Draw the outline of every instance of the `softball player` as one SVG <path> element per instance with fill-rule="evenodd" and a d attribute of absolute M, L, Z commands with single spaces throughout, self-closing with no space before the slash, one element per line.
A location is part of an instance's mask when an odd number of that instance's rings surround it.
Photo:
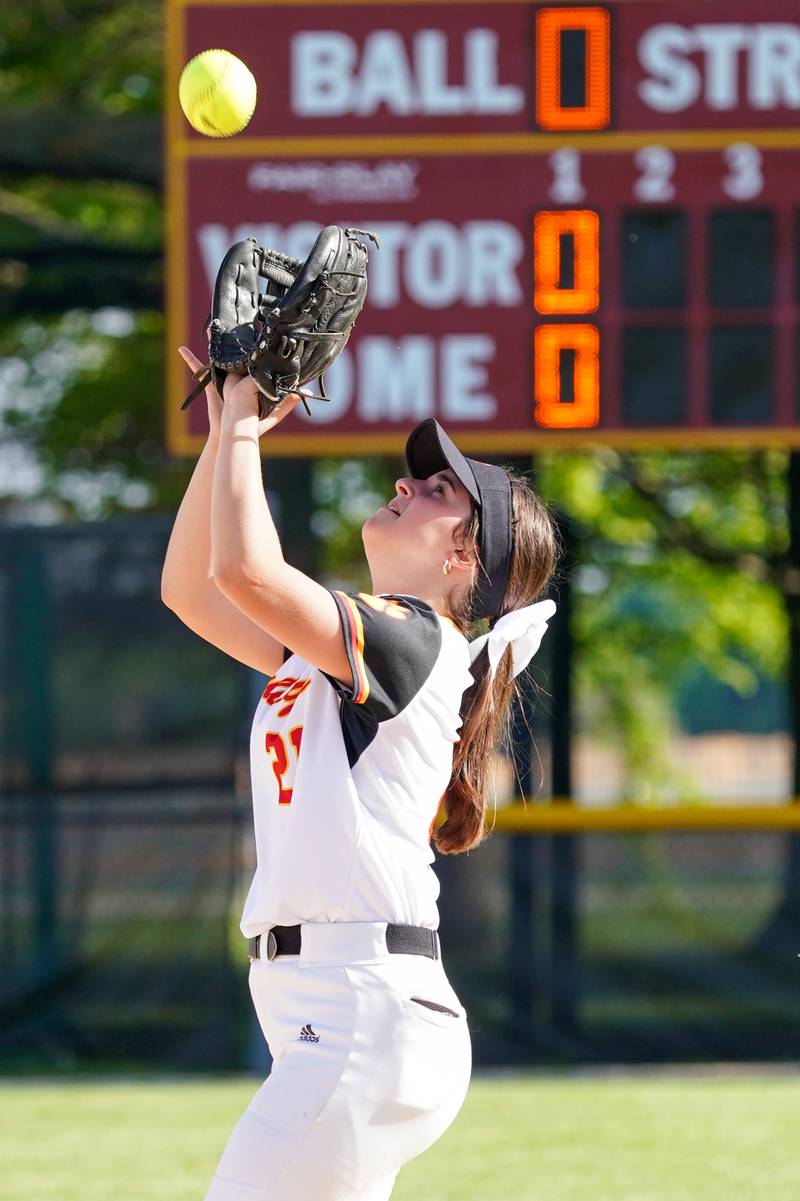
<path fill-rule="evenodd" d="M 470 1073 L 470 1041 L 464 1009 L 449 983 L 441 961 L 431 838 L 445 851 L 467 850 L 483 836 L 486 763 L 517 674 L 536 650 L 555 605 L 535 601 L 552 575 L 556 553 L 553 525 L 545 508 L 519 476 L 464 457 L 435 420 L 423 421 L 408 437 L 408 476 L 397 481 L 395 497 L 365 522 L 363 536 L 373 591 L 355 594 L 329 590 L 285 563 L 263 490 L 259 441 L 300 399 L 293 395 L 271 417 L 259 423 L 255 385 L 228 376 L 223 407 L 213 387 L 207 390 L 211 433 L 177 516 L 164 567 L 163 600 L 202 636 L 270 677 L 254 715 L 250 745 L 257 865 L 240 926 L 249 943 L 251 995 L 274 1066 L 230 1137 L 205 1201 L 386 1201 L 401 1166 L 430 1146 L 453 1120 L 465 1097 Z M 466 636 L 474 617 L 490 617 L 492 631 L 470 644 Z M 200 362 L 180 349 L 194 371 Z M 439 807 L 447 816 L 434 833 Z"/>

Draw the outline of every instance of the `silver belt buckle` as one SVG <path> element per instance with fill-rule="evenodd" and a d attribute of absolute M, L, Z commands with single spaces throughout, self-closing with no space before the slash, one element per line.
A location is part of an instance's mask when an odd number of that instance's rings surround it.
<path fill-rule="evenodd" d="M 278 950 L 277 939 L 271 928 L 267 935 L 267 959 L 271 961 L 276 957 Z"/>

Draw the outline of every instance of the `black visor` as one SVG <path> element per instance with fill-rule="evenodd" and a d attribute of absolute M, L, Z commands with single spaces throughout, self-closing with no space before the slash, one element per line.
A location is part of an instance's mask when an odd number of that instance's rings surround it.
<path fill-rule="evenodd" d="M 496 616 L 501 606 L 509 573 L 512 545 L 512 507 L 510 482 L 506 471 L 501 467 L 480 462 L 464 456 L 435 419 L 429 418 L 418 425 L 408 437 L 405 454 L 410 475 L 416 479 L 425 479 L 449 467 L 479 507 L 480 516 L 480 571 L 473 613 L 475 618 Z"/>

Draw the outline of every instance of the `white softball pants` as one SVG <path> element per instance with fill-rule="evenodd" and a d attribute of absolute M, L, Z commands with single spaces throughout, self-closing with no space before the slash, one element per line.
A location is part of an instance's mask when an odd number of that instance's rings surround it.
<path fill-rule="evenodd" d="M 250 988 L 258 1019 L 273 1057 L 273 1069 L 231 1134 L 205 1201 L 388 1201 L 399 1169 L 433 1144 L 453 1121 L 465 1098 L 471 1070 L 471 1048 L 465 1013 L 439 962 L 417 955 L 388 955 L 385 945 L 385 923 L 304 924 L 301 955 L 251 962 Z"/>

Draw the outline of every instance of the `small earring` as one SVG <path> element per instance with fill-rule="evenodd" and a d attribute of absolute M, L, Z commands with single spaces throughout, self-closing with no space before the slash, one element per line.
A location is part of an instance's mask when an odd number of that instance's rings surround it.
<path fill-rule="evenodd" d="M 452 564 L 449 560 L 445 560 L 443 566 L 443 573 L 447 576 L 452 569 Z"/>

